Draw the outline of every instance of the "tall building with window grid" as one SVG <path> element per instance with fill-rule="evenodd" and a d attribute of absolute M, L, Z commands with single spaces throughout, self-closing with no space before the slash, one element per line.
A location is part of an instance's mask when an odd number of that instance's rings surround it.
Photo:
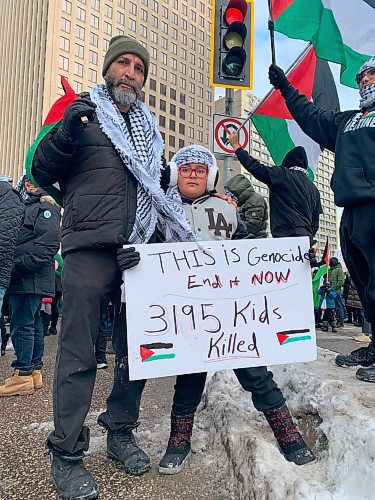
<path fill-rule="evenodd" d="M 337 209 L 334 203 L 333 193 L 330 187 L 330 181 L 334 167 L 334 154 L 325 149 L 319 158 L 317 172 L 314 181 L 320 192 L 322 205 L 324 214 L 320 216 L 320 227 L 316 236 L 319 255 L 323 252 L 326 241 L 328 236 L 331 246 L 332 253 L 339 246 L 337 224 L 338 226 Z M 267 148 L 251 121 L 250 122 L 250 153 L 261 162 L 267 165 L 273 166 L 274 164 Z M 250 109 L 259 103 L 259 99 L 250 92 L 238 91 L 234 91 L 234 109 L 233 116 L 240 117 L 246 117 Z M 256 192 L 260 193 L 268 202 L 269 193 L 267 186 L 258 181 L 241 167 L 240 163 L 236 160 L 233 166 L 233 171 L 230 176 L 241 173 L 248 177 L 252 183 Z M 220 114 L 224 114 L 225 106 L 225 98 L 223 97 L 215 101 L 215 113 Z M 223 161 L 219 159 L 219 166 L 222 175 Z"/>
<path fill-rule="evenodd" d="M 60 83 L 60 76 L 64 75 L 77 93 L 89 90 L 94 84 L 103 82 L 101 73 L 103 58 L 111 38 L 122 33 L 135 38 L 150 51 L 149 77 L 143 90 L 144 101 L 157 118 L 165 144 L 165 155 L 167 160 L 181 147 L 193 143 L 208 145 L 213 108 L 214 90 L 209 84 L 209 68 L 211 36 L 211 2 L 200 0 L 16 0 L 9 2 L 2 0 L 0 4 L 0 48 L 3 66 L 0 76 L 0 91 L 3 98 L 0 113 L 0 139 L 1 171 L 17 179 L 22 173 L 26 151 L 34 140 L 51 105 L 63 92 Z"/>

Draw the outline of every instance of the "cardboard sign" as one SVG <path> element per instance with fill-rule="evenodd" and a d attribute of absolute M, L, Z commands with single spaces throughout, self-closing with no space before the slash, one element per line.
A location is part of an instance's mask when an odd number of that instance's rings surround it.
<path fill-rule="evenodd" d="M 291 238 L 247 240 L 207 241 L 195 243 L 155 244 L 135 246 L 141 255 L 141 264 L 125 272 L 130 379 L 135 380 L 206 371 L 310 361 L 316 359 L 316 346 L 310 265 L 307 256 L 309 242 L 307 237 Z"/>

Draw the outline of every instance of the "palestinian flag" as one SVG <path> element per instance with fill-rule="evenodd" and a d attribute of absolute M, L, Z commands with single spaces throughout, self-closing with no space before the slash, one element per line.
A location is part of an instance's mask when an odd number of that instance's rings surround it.
<path fill-rule="evenodd" d="M 324 275 L 326 275 L 328 270 L 328 266 L 325 264 L 319 268 L 314 276 L 313 275 L 312 282 L 313 299 L 314 305 L 314 309 L 317 309 L 319 306 L 320 298 L 322 298 L 318 295 L 317 291 L 323 282 L 324 280 Z"/>
<path fill-rule="evenodd" d="M 375 18 L 375 0 L 272 0 L 272 11 L 275 30 L 282 33 L 291 38 L 309 41 L 314 45 L 317 56 L 323 59 L 341 64 L 341 84 L 356 88 L 355 77 L 361 65 L 375 54 L 375 38 L 374 34 Z"/>
<path fill-rule="evenodd" d="M 300 330 L 289 330 L 281 332 L 276 333 L 278 340 L 280 345 L 284 345 L 290 343 L 299 341 L 310 340 L 312 339 L 311 335 L 309 335 L 310 331 L 309 329 L 302 329 Z"/>
<path fill-rule="evenodd" d="M 327 238 L 321 261 L 322 260 L 328 267 L 331 256 L 331 251 L 330 244 L 328 236 L 327 237 Z"/>
<path fill-rule="evenodd" d="M 252 113 L 251 119 L 266 145 L 276 165 L 281 165 L 283 159 L 290 150 L 297 146 L 303 146 L 307 154 L 310 178 L 313 179 L 317 168 L 318 159 L 321 153 L 321 147 L 306 135 L 292 117 L 279 90 L 272 90 Z M 294 87 L 306 96 L 309 100 L 313 100 L 317 106 L 326 109 L 339 110 L 339 102 L 336 88 L 333 77 L 327 62 L 317 58 L 313 48 L 310 44 L 300 56 L 290 71 L 287 71 L 288 78 Z"/>
<path fill-rule="evenodd" d="M 78 97 L 70 86 L 66 78 L 62 76 L 61 79 L 61 84 L 64 90 L 65 94 L 58 99 L 52 106 L 48 114 L 36 139 L 29 149 L 26 156 L 25 163 L 26 174 L 32 183 L 37 184 L 32 175 L 31 171 L 35 152 L 39 144 L 43 139 L 54 127 L 58 127 L 60 125 L 65 109 Z M 58 186 L 52 186 L 43 189 L 46 191 L 62 206 L 62 197 Z"/>
<path fill-rule="evenodd" d="M 175 357 L 175 353 L 171 352 L 171 350 L 173 347 L 173 343 L 166 343 L 159 342 L 153 343 L 148 344 L 140 345 L 140 355 L 142 362 L 146 362 L 167 359 L 171 359 Z"/>

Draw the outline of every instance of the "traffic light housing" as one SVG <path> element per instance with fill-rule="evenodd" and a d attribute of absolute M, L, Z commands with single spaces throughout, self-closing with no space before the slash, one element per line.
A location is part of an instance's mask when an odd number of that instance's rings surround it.
<path fill-rule="evenodd" d="M 210 74 L 210 84 L 214 86 L 232 88 L 251 89 L 253 82 L 253 30 L 254 8 L 254 0 L 214 0 L 213 4 L 212 17 L 211 61 Z"/>

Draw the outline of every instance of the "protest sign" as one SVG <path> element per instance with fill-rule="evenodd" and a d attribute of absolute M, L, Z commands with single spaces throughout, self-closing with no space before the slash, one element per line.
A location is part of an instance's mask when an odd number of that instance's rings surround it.
<path fill-rule="evenodd" d="M 316 346 L 310 265 L 307 256 L 309 245 L 308 237 L 272 239 L 211 241 L 186 243 L 135 245 L 141 256 L 140 264 L 125 273 L 130 380 L 132 380 L 206 371 L 308 361 L 316 359 Z"/>

